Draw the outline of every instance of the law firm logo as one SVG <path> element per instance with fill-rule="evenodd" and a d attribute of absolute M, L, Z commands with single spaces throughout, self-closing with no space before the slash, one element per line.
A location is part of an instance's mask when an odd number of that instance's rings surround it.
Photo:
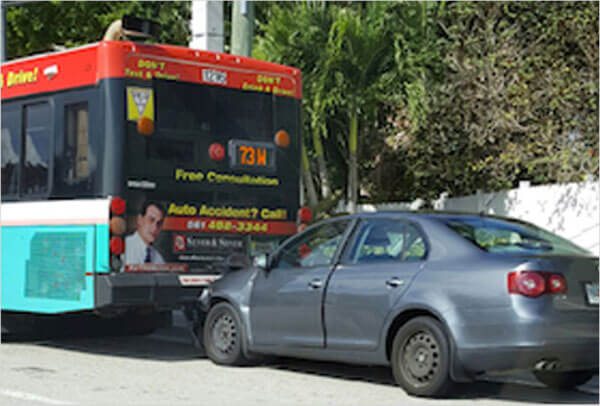
<path fill-rule="evenodd" d="M 175 234 L 173 237 L 173 251 L 176 252 L 184 252 L 187 250 L 186 237 L 183 235 L 179 234 Z"/>

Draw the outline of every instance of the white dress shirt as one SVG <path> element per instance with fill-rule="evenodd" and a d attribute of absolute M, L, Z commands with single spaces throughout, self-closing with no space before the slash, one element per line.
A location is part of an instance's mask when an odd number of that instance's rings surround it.
<path fill-rule="evenodd" d="M 124 265 L 144 264 L 146 259 L 147 253 L 149 247 L 150 259 L 149 263 L 158 264 L 164 264 L 165 262 L 161 254 L 151 245 L 147 245 L 142 239 L 137 230 L 135 233 L 130 235 L 125 238 L 125 256 Z"/>

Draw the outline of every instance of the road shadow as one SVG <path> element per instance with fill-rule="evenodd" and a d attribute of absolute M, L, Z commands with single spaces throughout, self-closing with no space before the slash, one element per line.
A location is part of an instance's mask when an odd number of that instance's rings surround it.
<path fill-rule="evenodd" d="M 599 398 L 597 392 L 578 390 L 560 391 L 547 388 L 535 382 L 508 382 L 496 377 L 486 377 L 485 380 L 479 380 L 472 383 L 455 385 L 451 393 L 445 399 L 470 401 L 475 400 L 504 400 L 516 402 L 524 402 L 562 404 L 598 404 Z M 365 382 L 388 386 L 395 386 L 395 382 L 390 369 L 386 367 L 372 367 L 358 366 L 334 363 L 281 358 L 270 362 L 267 366 L 275 369 L 317 375 L 355 381 Z"/>
<path fill-rule="evenodd" d="M 160 333 L 174 335 L 172 329 L 159 329 L 153 334 L 131 334 L 118 330 L 103 329 L 96 327 L 84 328 L 87 324 L 75 323 L 66 323 L 63 330 L 56 328 L 46 331 L 38 331 L 34 333 L 6 334 L 2 334 L 2 346 L 6 347 L 12 344 L 28 344 L 49 347 L 63 350 L 116 357 L 122 357 L 161 361 L 193 361 L 204 357 L 203 352 L 194 346 L 191 337 L 186 337 L 187 331 L 177 331 L 178 337 L 172 340 L 161 338 Z"/>
<path fill-rule="evenodd" d="M 151 336 L 131 336 L 84 338 L 55 340 L 37 343 L 38 345 L 70 351 L 76 351 L 89 354 L 104 355 L 112 357 L 122 357 L 158 361 L 196 361 L 204 357 L 193 345 L 184 343 L 164 341 L 157 339 Z"/>
<path fill-rule="evenodd" d="M 103 318 L 93 314 L 83 313 L 66 314 L 62 316 L 37 314 L 38 315 L 6 314 L 2 313 L 2 342 L 22 342 L 69 338 L 76 338 L 125 335 L 129 334 L 149 332 L 157 328 L 159 324 L 150 325 L 149 323 L 135 323 L 135 319 L 131 317 L 127 318 Z M 144 316 L 140 316 L 144 322 Z"/>

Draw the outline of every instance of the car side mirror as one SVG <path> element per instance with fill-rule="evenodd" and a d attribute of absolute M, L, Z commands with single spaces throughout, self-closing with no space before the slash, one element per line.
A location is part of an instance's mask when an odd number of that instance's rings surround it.
<path fill-rule="evenodd" d="M 254 258 L 253 262 L 254 266 L 264 270 L 268 272 L 270 269 L 271 261 L 269 254 L 264 253 L 266 254 L 261 254 L 255 257 Z"/>

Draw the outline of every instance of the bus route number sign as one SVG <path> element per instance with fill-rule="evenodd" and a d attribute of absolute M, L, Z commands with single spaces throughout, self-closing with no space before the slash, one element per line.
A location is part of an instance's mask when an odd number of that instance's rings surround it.
<path fill-rule="evenodd" d="M 229 140 L 229 150 L 230 164 L 232 168 L 263 170 L 271 172 L 276 169 L 275 160 L 275 148 L 272 143 L 264 142 L 257 142 L 242 140 Z"/>

